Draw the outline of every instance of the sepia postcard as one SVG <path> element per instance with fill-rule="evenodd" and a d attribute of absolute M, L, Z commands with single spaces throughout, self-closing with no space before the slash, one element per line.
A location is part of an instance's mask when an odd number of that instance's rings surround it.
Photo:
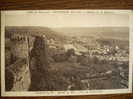
<path fill-rule="evenodd" d="M 1 11 L 1 96 L 51 96 L 84 95 L 110 94 L 127 93 L 132 93 L 133 63 L 133 11 L 131 10 L 23 10 L 17 11 Z"/>

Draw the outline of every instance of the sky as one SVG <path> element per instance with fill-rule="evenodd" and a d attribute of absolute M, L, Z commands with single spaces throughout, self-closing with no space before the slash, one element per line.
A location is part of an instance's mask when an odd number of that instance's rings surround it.
<path fill-rule="evenodd" d="M 126 14 L 116 14 L 106 13 L 102 14 L 90 13 L 36 13 L 32 13 L 22 14 L 24 13 L 18 14 L 10 13 L 5 15 L 5 22 L 6 26 L 37 26 L 54 27 L 100 27 L 98 26 L 105 27 L 122 27 L 129 26 L 129 16 Z"/>

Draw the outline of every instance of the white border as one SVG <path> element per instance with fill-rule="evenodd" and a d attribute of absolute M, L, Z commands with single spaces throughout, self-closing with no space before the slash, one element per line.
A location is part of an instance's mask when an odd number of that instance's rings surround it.
<path fill-rule="evenodd" d="M 133 72 L 132 74 L 133 68 L 133 55 L 132 50 L 133 52 L 133 47 L 131 45 L 133 42 L 133 11 L 131 10 L 28 10 L 26 11 L 23 10 L 19 11 L 1 11 L 1 95 L 4 96 L 59 96 L 76 95 L 90 95 L 107 94 L 114 94 L 127 93 L 131 93 L 132 91 L 132 80 Z M 34 91 L 30 92 L 26 91 L 14 92 L 6 92 L 5 89 L 5 80 L 4 75 L 5 71 L 5 48 L 5 40 L 4 36 L 5 30 L 5 15 L 12 14 L 21 14 L 36 13 L 74 13 L 72 12 L 83 13 L 107 13 L 124 14 L 128 14 L 130 18 L 130 22 L 129 26 L 130 28 L 129 46 L 130 44 L 129 48 L 130 52 L 129 57 L 129 88 L 125 89 L 103 90 L 90 90 L 74 91 Z"/>

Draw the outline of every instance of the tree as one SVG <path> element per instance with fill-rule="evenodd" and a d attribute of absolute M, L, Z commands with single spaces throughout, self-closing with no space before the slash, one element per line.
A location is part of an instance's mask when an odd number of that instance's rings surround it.
<path fill-rule="evenodd" d="M 69 58 L 71 55 L 75 55 L 75 50 L 73 49 L 69 49 L 66 54 Z"/>
<path fill-rule="evenodd" d="M 95 56 L 93 58 L 93 63 L 97 64 L 98 62 L 99 64 L 99 59 Z"/>

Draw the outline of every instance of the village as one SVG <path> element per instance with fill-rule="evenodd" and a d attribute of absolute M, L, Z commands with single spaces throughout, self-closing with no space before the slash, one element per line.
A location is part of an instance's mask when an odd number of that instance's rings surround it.
<path fill-rule="evenodd" d="M 78 39 L 78 37 L 76 40 L 74 39 L 67 41 L 68 42 L 64 44 L 60 44 L 60 42 L 57 42 L 52 39 L 48 40 L 48 42 L 49 48 L 58 49 L 60 52 L 57 54 L 62 53 L 70 49 L 73 49 L 74 50 L 76 55 L 80 55 L 84 54 L 86 56 L 90 58 L 95 57 L 97 57 L 100 61 L 104 60 L 108 61 L 112 61 L 127 62 L 129 60 L 128 55 L 129 55 L 129 51 L 125 49 L 121 49 L 119 46 L 119 45 L 112 46 L 108 45 L 101 45 L 101 44 L 97 42 L 93 42 L 97 44 L 94 44 L 90 43 L 92 44 L 90 44 L 82 38 Z"/>
<path fill-rule="evenodd" d="M 55 57 L 56 57 L 55 64 L 57 63 L 63 63 L 60 65 L 64 65 L 63 67 L 66 68 L 65 66 L 70 67 L 68 66 L 71 65 L 66 62 L 70 62 L 71 64 L 76 66 L 75 71 L 71 71 L 74 72 L 75 72 L 77 67 L 77 69 L 80 68 L 81 75 L 74 73 L 78 76 L 77 77 L 79 76 L 80 82 L 82 86 L 86 85 L 86 88 L 84 89 L 90 89 L 113 88 L 117 88 L 118 86 L 121 88 L 126 88 L 128 84 L 128 74 L 126 73 L 128 70 L 128 66 L 129 56 L 128 58 L 129 53 L 128 50 L 119 48 L 119 45 L 112 45 L 114 46 L 107 45 L 103 45 L 98 42 L 96 42 L 89 44 L 87 40 L 88 39 L 78 37 L 73 39 L 69 40 L 63 44 L 59 42 L 54 41 L 53 39 L 49 40 L 48 39 L 49 48 L 56 50 L 57 50 Z M 70 50 L 72 50 L 74 54 L 72 54 L 66 61 L 66 57 L 64 61 L 63 59 L 65 56 L 61 53 L 68 53 L 66 52 Z M 96 78 L 97 78 L 102 82 L 101 85 L 98 83 Z M 113 81 L 115 82 L 114 85 L 111 85 L 112 80 Z M 93 85 L 94 83 L 94 82 L 98 85 L 97 86 Z M 107 87 L 109 83 L 110 83 L 110 87 Z M 85 76 L 82 78 L 81 74 Z M 84 72 L 81 71 L 83 70 Z M 57 64 L 59 65 L 61 64 Z M 92 85 L 92 81 L 93 83 Z M 65 64 L 68 64 L 66 65 Z M 104 79 L 106 80 L 103 80 Z M 88 85 L 89 84 L 91 85 Z"/>

